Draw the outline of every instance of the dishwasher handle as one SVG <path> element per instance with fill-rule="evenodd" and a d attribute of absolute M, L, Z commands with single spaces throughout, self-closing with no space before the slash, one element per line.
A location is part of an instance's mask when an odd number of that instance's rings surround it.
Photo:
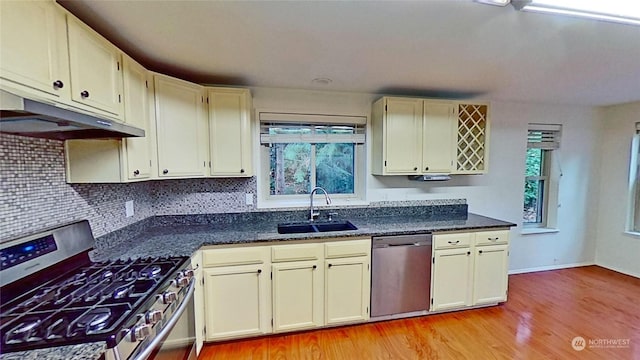
<path fill-rule="evenodd" d="M 430 242 L 426 241 L 421 241 L 423 242 L 400 243 L 382 243 L 374 244 L 373 249 L 379 248 L 400 247 L 415 247 L 426 246 L 430 246 L 433 244 Z"/>

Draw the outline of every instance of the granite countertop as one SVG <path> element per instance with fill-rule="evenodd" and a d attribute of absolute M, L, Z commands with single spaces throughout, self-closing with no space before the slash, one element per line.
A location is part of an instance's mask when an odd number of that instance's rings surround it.
<path fill-rule="evenodd" d="M 212 224 L 153 224 L 147 227 L 139 234 L 123 241 L 115 246 L 104 247 L 94 250 L 92 258 L 97 261 L 146 257 L 169 256 L 190 256 L 201 247 L 228 244 L 238 244 L 300 240 L 306 240 L 371 236 L 415 234 L 427 232 L 480 229 L 487 228 L 508 228 L 516 224 L 469 213 L 463 216 L 442 218 L 432 217 L 427 219 L 423 216 L 394 216 L 348 219 L 358 228 L 357 230 L 319 233 L 281 234 L 277 233 L 277 222 L 266 220 L 242 223 Z"/>
<path fill-rule="evenodd" d="M 21 351 L 3 354 L 0 354 L 0 359 L 3 360 L 78 360 L 95 360 L 102 359 L 106 348 L 106 342 L 95 342 L 93 343 L 64 346 L 25 351 Z"/>

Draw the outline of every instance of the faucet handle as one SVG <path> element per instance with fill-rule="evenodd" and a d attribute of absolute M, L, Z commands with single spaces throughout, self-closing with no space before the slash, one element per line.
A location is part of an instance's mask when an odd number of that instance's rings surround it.
<path fill-rule="evenodd" d="M 338 214 L 337 212 L 331 212 L 327 213 L 327 215 L 328 221 L 332 221 L 332 217 L 335 216 L 339 215 Z"/>

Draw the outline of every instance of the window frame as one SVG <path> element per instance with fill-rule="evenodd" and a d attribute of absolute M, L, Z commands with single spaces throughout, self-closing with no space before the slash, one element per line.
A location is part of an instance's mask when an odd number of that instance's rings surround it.
<path fill-rule="evenodd" d="M 559 185 L 562 174 L 560 162 L 560 145 L 562 125 L 558 124 L 545 124 L 529 123 L 527 131 L 527 145 L 526 149 L 533 148 L 539 148 L 543 150 L 542 158 L 542 176 L 526 176 L 526 167 L 524 176 L 525 184 L 528 179 L 544 179 L 543 194 L 543 198 L 541 204 L 542 217 L 542 222 L 529 223 L 522 221 L 523 234 L 531 234 L 557 231 L 557 215 L 559 203 Z M 543 133 L 538 136 L 532 137 L 532 133 Z M 525 165 L 528 156 L 525 152 Z M 523 206 L 524 204 L 524 185 L 523 187 Z"/>
<path fill-rule="evenodd" d="M 258 152 L 258 170 L 256 176 L 258 194 L 257 199 L 257 208 L 284 208 L 309 207 L 310 198 L 308 194 L 272 195 L 270 190 L 270 150 L 268 145 L 262 143 L 261 134 L 263 123 L 280 123 L 303 124 L 311 126 L 326 125 L 354 125 L 361 126 L 363 139 L 362 143 L 354 143 L 354 194 L 330 194 L 332 205 L 361 205 L 366 204 L 365 196 L 366 178 L 366 165 L 367 161 L 366 152 L 366 140 L 367 125 L 369 120 L 367 115 L 350 115 L 304 112 L 273 111 L 261 109 L 256 109 L 256 121 L 255 121 Z M 315 193 L 314 200 L 318 200 L 317 204 L 324 204 L 324 194 Z M 315 165 L 316 147 L 312 145 L 311 150 L 311 156 Z M 313 167 L 311 177 L 315 179 L 314 169 Z"/>
<path fill-rule="evenodd" d="M 636 123 L 636 132 L 632 138 L 631 147 L 631 151 L 629 165 L 628 202 L 626 228 L 626 232 L 633 234 L 640 235 L 640 123 Z"/>

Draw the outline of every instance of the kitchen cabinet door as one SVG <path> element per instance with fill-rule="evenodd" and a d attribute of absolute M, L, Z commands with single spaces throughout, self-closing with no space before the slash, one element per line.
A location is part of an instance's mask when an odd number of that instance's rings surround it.
<path fill-rule="evenodd" d="M 431 290 L 432 301 L 431 310 L 434 311 L 458 308 L 471 305 L 471 296 L 473 276 L 473 256 L 470 248 L 456 248 L 452 249 L 438 250 L 434 251 L 432 271 L 432 292 Z"/>
<path fill-rule="evenodd" d="M 203 87 L 192 83 L 166 76 L 156 74 L 154 77 L 155 93 L 156 135 L 158 163 L 158 177 L 163 178 L 176 178 L 203 177 L 207 175 L 208 147 L 207 119 L 205 113 Z"/>
<path fill-rule="evenodd" d="M 281 332 L 314 328 L 323 325 L 323 276 L 319 261 L 295 261 L 272 264 L 272 270 L 273 282 L 272 286 L 273 306 L 273 332 Z"/>
<path fill-rule="evenodd" d="M 53 98 L 63 97 L 68 99 L 70 86 L 69 77 L 66 26 L 64 12 L 52 1 L 0 1 L 0 43 L 2 47 L 0 54 L 0 78 L 7 81 L 1 81 L 3 89 L 13 90 L 17 88 L 25 93 L 33 95 L 37 98 L 42 96 Z"/>
<path fill-rule="evenodd" d="M 452 170 L 453 165 L 456 122 L 454 118 L 455 108 L 454 104 L 450 102 L 425 101 L 424 106 L 422 144 L 422 167 L 421 171 L 424 173 L 440 173 L 449 174 Z"/>
<path fill-rule="evenodd" d="M 325 324 L 330 325 L 354 322 L 361 322 L 369 319 L 370 286 L 369 257 L 347 257 L 349 258 L 329 259 L 325 260 Z"/>
<path fill-rule="evenodd" d="M 204 296 L 204 278 L 202 266 L 202 251 L 196 251 L 196 253 L 191 256 L 191 263 L 194 274 L 194 278 L 196 282 L 194 290 L 194 306 L 195 324 L 194 324 L 196 332 L 196 353 L 199 354 L 203 345 L 205 334 L 205 319 Z"/>
<path fill-rule="evenodd" d="M 422 121 L 423 111 L 422 107 L 423 103 L 420 99 L 387 98 L 385 104 L 385 109 L 383 129 L 383 146 L 384 150 L 383 161 L 384 161 L 383 170 L 384 174 L 417 174 L 421 172 L 422 156 Z"/>
<path fill-rule="evenodd" d="M 264 264 L 221 267 L 204 269 L 205 310 L 206 314 L 206 340 L 210 341 L 266 334 L 269 330 L 268 320 L 268 297 L 269 275 Z"/>
<path fill-rule="evenodd" d="M 251 96 L 248 89 L 214 88 L 208 88 L 210 142 L 211 176 L 222 177 L 247 177 L 252 175 L 252 155 L 250 117 Z"/>
<path fill-rule="evenodd" d="M 508 275 L 508 245 L 493 245 L 491 246 L 479 246 L 475 248 L 474 270 L 473 305 L 477 305 L 488 304 L 506 301 L 507 297 Z"/>
<path fill-rule="evenodd" d="M 136 180 L 150 178 L 151 163 L 150 120 L 149 112 L 148 87 L 150 76 L 146 69 L 129 57 L 125 56 L 123 59 L 124 77 L 125 117 L 125 122 L 129 124 L 145 130 L 145 137 L 127 138 L 123 139 L 126 159 L 126 172 L 128 180 Z"/>
<path fill-rule="evenodd" d="M 97 33 L 68 13 L 67 18 L 69 49 L 69 60 L 71 79 L 71 97 L 74 102 L 102 111 L 111 116 L 122 120 L 124 111 L 122 99 L 122 78 L 121 53 L 118 49 Z"/>

